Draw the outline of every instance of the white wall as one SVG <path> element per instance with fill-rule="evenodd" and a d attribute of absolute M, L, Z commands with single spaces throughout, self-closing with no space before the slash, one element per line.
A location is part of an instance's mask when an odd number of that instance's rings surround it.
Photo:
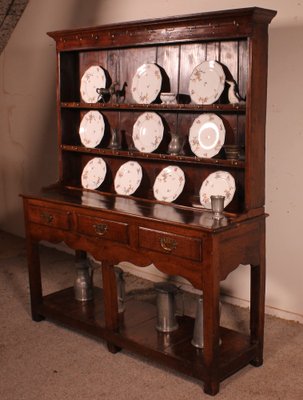
<path fill-rule="evenodd" d="M 266 208 L 270 215 L 267 224 L 267 311 L 283 317 L 303 321 L 303 304 L 301 290 L 303 279 L 303 258 L 301 250 L 301 229 L 303 218 L 300 209 L 303 198 L 300 175 L 301 169 L 301 154 L 303 146 L 303 115 L 301 103 L 303 52 L 303 3 L 297 0 L 270 0 L 258 1 L 236 0 L 232 1 L 173 0 L 31 0 L 0 58 L 0 228 L 23 236 L 23 223 L 22 206 L 18 194 L 36 189 L 55 181 L 57 174 L 55 108 L 55 43 L 46 35 L 46 31 L 116 22 L 249 6 L 257 6 L 279 10 L 270 27 L 268 101 L 267 128 L 267 163 Z M 248 267 L 242 267 L 230 275 L 222 286 L 230 301 L 246 305 L 248 294 Z"/>

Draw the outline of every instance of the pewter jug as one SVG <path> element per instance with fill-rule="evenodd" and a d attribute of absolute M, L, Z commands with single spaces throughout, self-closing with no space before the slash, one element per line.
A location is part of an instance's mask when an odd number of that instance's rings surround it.
<path fill-rule="evenodd" d="M 181 143 L 181 139 L 177 133 L 173 133 L 171 136 L 171 140 L 168 147 L 168 153 L 174 155 L 180 154 L 182 146 Z"/>
<path fill-rule="evenodd" d="M 85 258 L 85 260 L 78 261 L 75 263 L 76 269 L 76 274 L 74 282 L 74 289 L 75 299 L 79 301 L 88 301 L 93 299 L 93 269 L 91 264 L 89 260 Z"/>
<path fill-rule="evenodd" d="M 191 342 L 193 346 L 197 347 L 198 348 L 203 348 L 204 346 L 204 341 L 203 314 L 203 299 L 200 295 L 197 299 L 196 306 L 196 313 L 194 329 L 193 338 Z"/>
<path fill-rule="evenodd" d="M 203 298 L 202 296 L 198 296 L 196 303 L 196 315 L 194 329 L 192 341 L 191 340 L 192 345 L 198 348 L 204 348 L 204 331 L 203 322 L 204 318 L 203 309 Z M 219 303 L 219 311 L 221 314 L 221 303 Z M 219 339 L 219 344 L 221 344 L 221 339 Z"/>
<path fill-rule="evenodd" d="M 155 283 L 155 289 L 157 293 L 157 322 L 156 329 L 161 332 L 171 332 L 178 329 L 178 324 L 176 320 L 176 316 L 175 295 L 179 289 L 175 285 L 168 283 Z"/>
<path fill-rule="evenodd" d="M 111 141 L 109 145 L 109 148 L 114 149 L 120 149 L 120 139 L 118 134 L 118 130 L 114 128 L 111 131 L 112 136 L 111 137 Z"/>

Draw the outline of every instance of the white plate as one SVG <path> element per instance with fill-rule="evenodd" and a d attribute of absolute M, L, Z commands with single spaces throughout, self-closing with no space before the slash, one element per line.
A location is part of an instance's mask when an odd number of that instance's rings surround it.
<path fill-rule="evenodd" d="M 171 202 L 177 199 L 183 190 L 185 182 L 185 177 L 184 173 L 180 167 L 176 166 L 168 166 L 162 170 L 156 178 L 155 182 L 153 186 L 153 190 L 155 198 L 160 201 Z"/>
<path fill-rule="evenodd" d="M 139 116 L 135 123 L 133 127 L 133 132 L 132 136 L 135 147 L 141 152 L 147 153 L 152 152 L 158 147 L 161 142 L 163 137 L 163 133 L 164 129 L 161 117 L 157 114 L 152 112 L 145 112 Z"/>
<path fill-rule="evenodd" d="M 155 64 L 151 63 L 141 65 L 137 70 L 133 78 L 132 83 L 131 90 L 132 96 L 135 101 L 140 104 L 149 104 L 153 102 L 157 97 L 161 90 L 162 80 L 161 72 L 159 67 Z"/>
<path fill-rule="evenodd" d="M 87 189 L 97 189 L 103 182 L 105 178 L 106 172 L 106 164 L 102 158 L 96 157 L 92 159 L 91 159 L 85 166 L 82 172 L 81 179 L 82 186 Z"/>
<path fill-rule="evenodd" d="M 236 189 L 235 185 L 235 181 L 232 175 L 225 171 L 217 171 L 212 173 L 204 180 L 200 189 L 200 201 L 203 207 L 208 208 L 206 209 L 211 209 L 211 201 L 210 196 L 215 195 L 220 195 L 225 196 L 224 207 L 226 207 L 232 200 Z"/>
<path fill-rule="evenodd" d="M 123 195 L 131 195 L 136 191 L 140 184 L 142 179 L 142 168 L 138 162 L 134 161 L 129 161 L 121 165 L 116 174 L 114 181 L 114 185 L 116 193 Z"/>
<path fill-rule="evenodd" d="M 197 104 L 212 104 L 218 100 L 222 93 L 224 89 L 225 83 L 225 75 L 222 66 L 217 62 L 213 60 L 209 61 L 205 61 L 195 67 L 190 77 L 189 86 L 189 93 L 192 101 Z"/>
<path fill-rule="evenodd" d="M 81 79 L 80 91 L 83 101 L 87 103 L 94 103 L 98 102 L 99 98 L 99 94 L 97 92 L 97 88 L 106 88 L 106 78 L 104 70 L 99 66 L 90 66 L 84 73 Z"/>
<path fill-rule="evenodd" d="M 104 135 L 105 126 L 103 117 L 101 113 L 97 111 L 88 111 L 83 117 L 80 124 L 79 131 L 80 139 L 82 144 L 86 147 L 90 148 L 94 148 L 99 145 Z"/>
<path fill-rule="evenodd" d="M 225 137 L 225 128 L 223 122 L 220 117 L 215 114 L 210 113 L 206 113 L 199 116 L 195 119 L 190 129 L 189 134 L 189 141 L 191 149 L 196 156 L 201 157 L 210 158 L 214 156 L 219 152 L 222 147 L 224 143 Z"/>

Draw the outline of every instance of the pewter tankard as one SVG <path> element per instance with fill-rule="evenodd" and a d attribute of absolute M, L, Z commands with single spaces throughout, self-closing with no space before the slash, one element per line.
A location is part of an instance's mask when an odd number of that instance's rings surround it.
<path fill-rule="evenodd" d="M 179 289 L 174 285 L 169 283 L 165 283 L 155 283 L 155 289 L 157 293 L 157 322 L 156 329 L 161 332 L 170 332 L 174 331 L 178 328 L 178 324 L 175 316 L 176 312 L 175 301 L 175 295 Z"/>
<path fill-rule="evenodd" d="M 80 260 L 75 263 L 76 269 L 76 274 L 74 282 L 74 289 L 75 299 L 79 301 L 88 301 L 93 299 L 93 269 L 91 264 L 89 260 L 85 259 L 86 260 Z"/>

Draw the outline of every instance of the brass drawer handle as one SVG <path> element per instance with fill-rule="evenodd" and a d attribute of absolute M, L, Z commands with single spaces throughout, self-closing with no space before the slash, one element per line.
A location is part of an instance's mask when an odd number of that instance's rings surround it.
<path fill-rule="evenodd" d="M 163 249 L 168 252 L 171 252 L 176 249 L 177 244 L 176 240 L 173 239 L 168 237 L 161 237 L 160 240 L 160 244 Z"/>
<path fill-rule="evenodd" d="M 94 228 L 96 233 L 101 236 L 105 235 L 106 231 L 107 233 L 108 226 L 105 224 L 94 224 L 93 227 Z"/>
<path fill-rule="evenodd" d="M 44 212 L 44 211 L 40 213 L 41 219 L 44 223 L 48 223 L 48 224 L 52 223 L 54 219 L 53 215 L 47 212 Z"/>

